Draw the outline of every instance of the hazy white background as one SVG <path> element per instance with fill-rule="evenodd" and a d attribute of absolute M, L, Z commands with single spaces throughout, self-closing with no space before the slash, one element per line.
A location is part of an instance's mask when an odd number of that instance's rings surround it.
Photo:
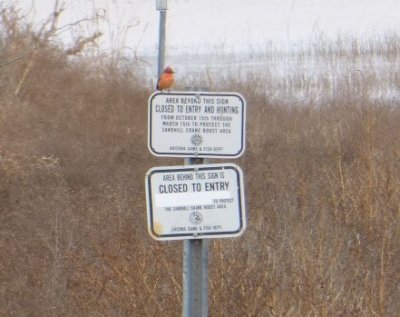
<path fill-rule="evenodd" d="M 166 57 L 165 62 L 175 70 L 178 82 L 187 86 L 198 84 L 198 78 L 206 73 L 209 78 L 219 78 L 224 75 L 234 74 L 246 81 L 249 76 L 272 73 L 277 82 L 283 82 L 299 70 L 299 63 L 288 56 L 283 58 L 275 55 L 273 60 L 264 58 L 271 49 L 295 50 L 299 47 L 308 48 L 311 42 L 321 46 L 321 37 L 335 39 L 339 36 L 355 38 L 359 41 L 380 37 L 391 32 L 400 33 L 400 0 L 168 0 Z M 157 64 L 159 13 L 156 9 L 156 0 L 58 0 L 66 8 L 61 17 L 59 26 L 67 25 L 76 21 L 98 16 L 87 23 L 81 23 L 60 34 L 60 38 L 68 48 L 73 41 L 82 36 L 91 36 L 96 30 L 105 33 L 99 40 L 99 47 L 93 52 L 103 54 L 117 51 L 128 57 L 138 56 L 143 63 L 137 64 L 141 68 L 150 87 L 154 87 L 157 76 Z M 14 2 L 33 23 L 41 25 L 54 9 L 55 0 L 2 0 L 0 7 Z M 319 66 L 312 60 L 302 61 L 303 72 L 314 81 L 318 83 Z M 374 95 L 400 99 L 400 92 L 388 82 L 384 88 L 376 87 Z M 393 69 L 394 65 L 374 58 L 373 63 L 379 73 L 384 77 L 388 70 Z M 344 61 L 340 71 L 346 73 L 352 72 Z M 298 91 L 299 99 L 304 99 L 304 91 Z M 358 65 L 357 69 L 367 73 L 368 69 L 364 69 Z M 202 80 L 207 84 L 207 79 Z"/>
<path fill-rule="evenodd" d="M 167 29 L 167 54 L 204 51 L 215 48 L 222 48 L 230 50 L 241 50 L 249 46 L 253 48 L 262 47 L 268 42 L 287 47 L 301 41 L 305 42 L 322 33 L 329 37 L 334 37 L 338 34 L 364 37 L 381 35 L 388 31 L 400 31 L 400 0 L 168 0 Z M 74 28 L 72 33 L 64 33 L 62 39 L 66 42 L 82 34 L 91 34 L 96 28 L 105 33 L 101 41 L 101 48 L 106 51 L 112 47 L 125 49 L 141 54 L 155 55 L 157 51 L 159 14 L 156 10 L 156 0 L 68 0 L 64 2 L 65 10 L 61 20 L 61 25 L 98 14 L 104 18 L 97 19 L 97 23 L 83 24 L 78 28 Z M 15 3 L 35 21 L 39 23 L 52 12 L 56 0 L 6 0 L 5 3 Z"/>

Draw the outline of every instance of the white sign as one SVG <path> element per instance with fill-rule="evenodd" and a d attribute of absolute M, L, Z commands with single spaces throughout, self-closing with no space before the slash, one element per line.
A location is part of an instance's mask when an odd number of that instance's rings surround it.
<path fill-rule="evenodd" d="M 149 125 L 148 142 L 149 150 L 156 156 L 203 157 L 232 158 L 238 157 L 245 151 L 245 126 L 246 104 L 244 98 L 236 93 L 187 92 L 156 92 L 149 97 Z"/>
<path fill-rule="evenodd" d="M 242 170 L 234 164 L 214 164 L 212 165 L 195 165 L 176 167 L 154 167 L 147 172 L 145 182 L 146 187 L 147 209 L 148 229 L 151 236 L 157 240 L 170 240 L 211 238 L 234 237 L 242 234 L 246 226 L 245 206 Z"/>

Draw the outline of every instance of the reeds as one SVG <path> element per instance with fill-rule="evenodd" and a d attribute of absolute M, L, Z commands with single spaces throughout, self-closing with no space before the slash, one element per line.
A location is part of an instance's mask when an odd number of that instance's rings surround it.
<path fill-rule="evenodd" d="M 248 102 L 247 151 L 238 161 L 245 173 L 249 228 L 241 238 L 214 240 L 210 250 L 210 311 L 213 316 L 397 316 L 400 309 L 399 271 L 400 251 L 400 117 L 398 96 L 388 99 L 379 93 L 390 87 L 399 88 L 398 67 L 398 35 L 392 34 L 385 39 L 363 42 L 352 41 L 349 49 L 345 41 L 315 43 L 320 46 L 292 54 L 290 67 L 279 76 L 267 51 L 259 54 L 264 59 L 257 72 L 240 69 L 232 62 L 232 72 L 216 74 L 210 67 L 204 78 L 212 90 L 237 91 L 244 95 Z M 138 71 L 143 65 L 70 58 L 65 50 L 46 37 L 40 37 L 13 13 L 3 11 L 0 51 L 0 316 L 176 316 L 181 314 L 182 244 L 178 242 L 158 243 L 147 235 L 143 175 L 152 166 L 182 164 L 178 159 L 154 159 L 147 150 L 147 99 L 151 92 Z M 314 63 L 318 72 L 309 74 L 307 63 Z M 283 65 L 289 57 L 280 52 Z"/>

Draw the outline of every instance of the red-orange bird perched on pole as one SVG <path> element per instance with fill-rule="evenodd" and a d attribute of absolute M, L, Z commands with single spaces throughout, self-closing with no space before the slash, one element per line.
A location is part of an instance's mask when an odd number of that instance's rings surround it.
<path fill-rule="evenodd" d="M 159 90 L 163 90 L 170 89 L 174 83 L 175 81 L 174 77 L 174 73 L 172 69 L 170 67 L 166 67 L 160 76 L 157 82 L 157 85 L 156 89 Z"/>

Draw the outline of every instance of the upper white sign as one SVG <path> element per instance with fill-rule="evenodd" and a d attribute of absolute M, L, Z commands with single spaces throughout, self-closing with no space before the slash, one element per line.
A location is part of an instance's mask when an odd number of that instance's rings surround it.
<path fill-rule="evenodd" d="M 239 157 L 245 151 L 245 138 L 246 104 L 244 98 L 238 93 L 187 92 L 156 92 L 149 97 L 149 122 L 148 143 L 149 149 L 155 156 L 202 157 L 231 158 Z"/>

